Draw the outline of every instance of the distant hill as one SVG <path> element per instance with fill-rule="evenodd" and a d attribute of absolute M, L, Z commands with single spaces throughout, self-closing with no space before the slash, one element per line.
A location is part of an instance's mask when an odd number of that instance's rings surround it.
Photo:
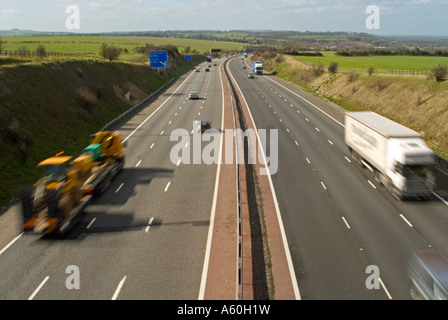
<path fill-rule="evenodd" d="M 302 49 L 309 50 L 322 50 L 335 48 L 339 49 L 346 48 L 352 49 L 355 48 L 378 47 L 392 49 L 413 49 L 417 48 L 431 51 L 448 48 L 448 37 L 426 36 L 404 36 L 396 35 L 382 36 L 366 33 L 346 32 L 342 31 L 334 32 L 292 31 L 285 30 L 281 31 L 267 30 L 183 30 L 151 31 L 88 33 L 56 32 L 48 32 L 28 30 L 10 30 L 0 31 L 0 37 L 51 36 L 120 36 L 177 38 L 196 39 L 214 41 L 222 41 L 242 43 L 254 48 L 265 47 L 276 47 L 283 46 L 284 42 L 289 41 L 299 45 Z"/>
<path fill-rule="evenodd" d="M 26 30 L 13 29 L 11 30 L 0 30 L 0 37 L 20 37 L 41 36 L 53 36 L 70 35 L 73 33 L 63 32 L 44 32 L 40 31 Z"/>

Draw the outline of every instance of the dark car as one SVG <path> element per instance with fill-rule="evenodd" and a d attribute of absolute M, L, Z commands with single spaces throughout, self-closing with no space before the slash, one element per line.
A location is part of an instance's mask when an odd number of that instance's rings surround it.
<path fill-rule="evenodd" d="M 211 70 L 208 68 L 206 68 L 205 71 L 208 72 Z"/>
<path fill-rule="evenodd" d="M 211 129 L 211 124 L 210 122 L 206 120 L 202 120 L 201 123 L 201 133 L 203 133 L 207 130 Z"/>

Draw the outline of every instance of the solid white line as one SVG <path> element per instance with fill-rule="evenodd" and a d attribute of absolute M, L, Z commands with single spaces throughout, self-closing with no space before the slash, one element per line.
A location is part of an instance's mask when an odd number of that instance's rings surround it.
<path fill-rule="evenodd" d="M 142 162 L 142 160 L 140 160 L 136 165 L 135 167 L 139 167 Z"/>
<path fill-rule="evenodd" d="M 118 193 L 124 185 L 124 183 L 122 183 L 115 192 L 116 193 Z"/>
<path fill-rule="evenodd" d="M 342 215 L 342 218 L 348 229 L 351 229 L 350 225 L 348 223 L 344 217 Z"/>
<path fill-rule="evenodd" d="M 401 218 L 411 227 L 413 227 L 413 225 L 401 214 L 400 213 Z"/>
<path fill-rule="evenodd" d="M 125 276 L 120 282 L 111 300 L 116 300 L 123 286 L 125 281 L 126 281 L 127 276 Z"/>
<path fill-rule="evenodd" d="M 164 192 L 167 192 L 171 184 L 171 182 L 168 182 L 168 183 L 165 188 Z"/>
<path fill-rule="evenodd" d="M 89 229 L 91 226 L 96 220 L 96 218 L 93 218 L 91 222 L 90 222 L 86 228 L 87 229 Z"/>
<path fill-rule="evenodd" d="M 378 189 L 377 188 L 369 179 L 368 182 L 374 189 Z"/>
<path fill-rule="evenodd" d="M 298 286 L 297 279 L 295 273 L 287 239 L 278 203 L 278 199 L 275 190 L 270 172 L 270 168 L 267 166 L 267 176 L 270 186 L 271 191 L 273 198 L 278 220 L 283 242 L 285 252 L 288 265 L 293 288 L 296 299 L 299 300 L 301 299 L 300 292 Z M 256 133 L 260 150 L 263 150 L 262 154 L 264 163 L 268 163 L 267 161 L 265 152 L 261 143 L 261 140 L 258 134 L 258 130 L 252 115 L 252 113 L 246 100 L 244 95 L 235 80 L 231 72 L 230 71 L 230 75 L 233 79 L 238 89 L 242 96 L 245 103 L 248 108 L 248 111 Z"/>
<path fill-rule="evenodd" d="M 123 142 L 124 143 L 132 136 L 157 112 L 173 97 L 187 81 L 194 73 L 193 71 L 185 80 L 162 104 L 137 127 L 134 131 L 129 134 L 129 136 L 124 139 Z"/>
<path fill-rule="evenodd" d="M 2 254 L 14 243 L 24 234 L 22 233 L 17 236 L 11 241 L 0 251 L 0 255 Z"/>
<path fill-rule="evenodd" d="M 209 265 L 214 225 L 216 210 L 220 177 L 222 159 L 223 147 L 223 139 L 224 135 L 221 135 L 220 143 L 219 156 L 220 161 L 218 161 L 215 183 L 213 200 L 211 212 L 209 229 L 208 231 L 206 248 L 204 262 L 202 274 L 200 287 L 198 300 L 204 300 L 205 290 Z M 222 96 L 222 103 L 221 107 L 222 111 L 222 116 L 221 129 L 224 130 L 224 102 L 225 98 L 224 93 L 224 87 L 221 74 L 221 68 L 219 68 L 219 75 L 221 84 Z"/>
<path fill-rule="evenodd" d="M 379 280 L 381 284 L 381 285 L 386 293 L 389 299 L 392 299 L 392 297 L 384 284 L 381 278 L 379 278 Z"/>
<path fill-rule="evenodd" d="M 447 205 L 448 205 L 448 202 L 441 197 L 439 195 L 432 191 L 433 194 L 440 200 Z"/>
<path fill-rule="evenodd" d="M 40 290 L 45 284 L 48 281 L 49 277 L 48 275 L 41 283 L 28 299 L 29 300 L 33 300 L 34 298 Z"/>

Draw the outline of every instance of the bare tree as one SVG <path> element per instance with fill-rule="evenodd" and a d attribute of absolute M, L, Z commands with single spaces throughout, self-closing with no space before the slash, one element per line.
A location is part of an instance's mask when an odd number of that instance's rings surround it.
<path fill-rule="evenodd" d="M 46 51 L 45 46 L 41 45 L 39 45 L 36 50 L 36 52 L 37 56 L 41 59 L 45 58 L 47 56 L 47 52 Z"/>

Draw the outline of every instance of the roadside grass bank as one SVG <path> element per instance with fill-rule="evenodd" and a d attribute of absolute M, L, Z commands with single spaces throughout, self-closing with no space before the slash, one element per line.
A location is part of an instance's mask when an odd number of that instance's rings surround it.
<path fill-rule="evenodd" d="M 175 54 L 169 70 L 159 75 L 157 70 L 151 70 L 148 65 L 119 62 L 89 61 L 80 60 L 60 62 L 45 61 L 36 63 L 2 66 L 2 60 L 0 56 L 0 150 L 0 208 L 7 205 L 11 199 L 17 197 L 22 187 L 32 185 L 43 173 L 35 168 L 39 162 L 62 151 L 67 155 L 78 155 L 88 143 L 90 135 L 96 132 L 109 122 L 125 112 L 175 77 L 182 75 L 199 62 L 205 61 L 205 56 L 197 56 L 191 63 L 185 62 L 183 55 Z"/>
<path fill-rule="evenodd" d="M 263 61 L 264 69 L 281 78 L 299 85 L 306 91 L 335 103 L 349 111 L 363 111 L 370 110 L 378 113 L 423 134 L 428 146 L 441 156 L 448 158 L 448 81 L 437 82 L 424 76 L 411 77 L 407 76 L 373 75 L 340 72 L 332 73 L 328 72 L 326 68 L 319 70 L 314 67 L 304 63 L 291 56 L 264 53 L 253 57 L 253 61 Z"/>

